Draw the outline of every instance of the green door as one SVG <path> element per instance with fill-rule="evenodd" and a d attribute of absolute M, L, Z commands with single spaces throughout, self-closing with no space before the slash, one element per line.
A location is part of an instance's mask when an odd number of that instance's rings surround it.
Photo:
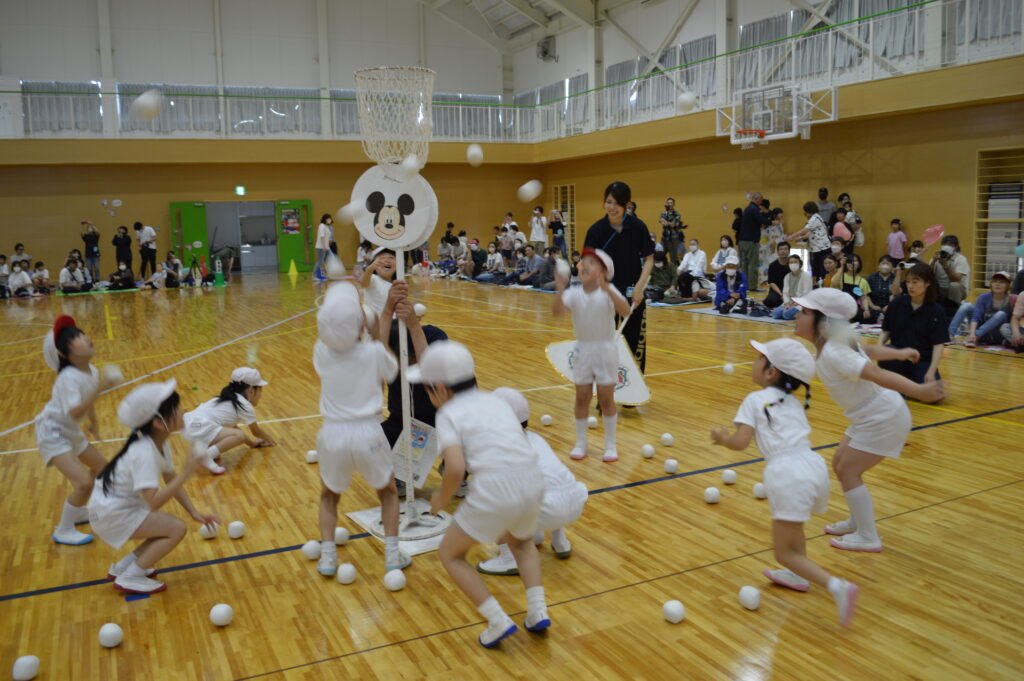
<path fill-rule="evenodd" d="M 279 261 L 279 272 L 288 273 L 293 264 L 297 272 L 311 272 L 315 264 L 315 252 L 314 248 L 317 225 L 312 225 L 312 205 L 310 200 L 282 200 L 276 202 L 277 234 L 277 250 Z"/>
<path fill-rule="evenodd" d="M 170 211 L 172 231 L 172 247 L 178 255 L 186 268 L 190 267 L 193 256 L 201 264 L 201 260 L 208 260 L 209 252 L 209 239 L 207 231 L 206 208 L 204 202 L 171 202 Z"/>

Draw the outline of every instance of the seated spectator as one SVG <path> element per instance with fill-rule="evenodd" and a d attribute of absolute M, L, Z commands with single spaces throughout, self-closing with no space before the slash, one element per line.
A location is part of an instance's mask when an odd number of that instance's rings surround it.
<path fill-rule="evenodd" d="M 570 284 L 579 284 L 580 280 L 579 271 L 581 259 L 581 253 L 574 250 L 571 255 L 570 264 Z"/>
<path fill-rule="evenodd" d="M 706 278 L 707 260 L 706 253 L 700 249 L 698 240 L 694 238 L 689 241 L 688 249 L 677 269 L 678 279 L 677 287 L 679 296 L 684 299 L 709 300 L 710 281 Z"/>
<path fill-rule="evenodd" d="M 1000 331 L 1005 343 L 1014 349 L 1018 353 L 1024 352 L 1024 313 L 1024 294 L 1018 294 L 1016 304 L 1012 310 L 1010 323 L 1002 325 Z"/>
<path fill-rule="evenodd" d="M 15 243 L 15 251 L 10 258 L 10 265 L 13 266 L 16 262 L 21 262 L 25 263 L 24 267 L 30 266 L 32 258 L 29 254 L 25 252 L 24 244 L 20 243 Z"/>
<path fill-rule="evenodd" d="M 824 275 L 821 282 L 822 287 L 830 287 L 835 274 L 838 270 L 838 260 L 835 255 L 830 253 L 823 259 Z"/>
<path fill-rule="evenodd" d="M 813 288 L 813 281 L 811 276 L 804 268 L 803 260 L 796 254 L 789 257 L 788 264 L 789 271 L 784 280 L 782 288 L 782 303 L 773 310 L 772 316 L 776 319 L 794 320 L 799 311 L 799 307 L 793 300 L 808 294 Z"/>
<path fill-rule="evenodd" d="M 1011 282 L 1010 275 L 1006 272 L 997 272 L 991 276 L 989 284 L 990 291 L 980 295 L 975 304 L 966 301 L 961 304 L 948 328 L 948 333 L 951 339 L 960 335 L 961 324 L 969 320 L 964 346 L 973 348 L 979 345 L 999 345 L 1004 341 L 999 329 L 1011 319 L 1017 296 L 1008 291 Z"/>
<path fill-rule="evenodd" d="M 537 277 L 537 282 L 534 287 L 544 290 L 555 290 L 555 275 L 558 250 L 553 247 L 548 247 L 543 250 L 544 255 Z"/>
<path fill-rule="evenodd" d="M 143 289 L 148 288 L 152 290 L 163 288 L 166 286 L 167 274 L 163 263 L 157 263 L 155 272 L 152 273 L 150 277 L 143 282 Z"/>
<path fill-rule="evenodd" d="M 965 256 L 960 253 L 959 241 L 955 235 L 947 235 L 942 238 L 942 245 L 938 253 L 932 259 L 931 264 L 935 271 L 939 302 L 948 310 L 956 311 L 967 295 L 970 278 L 970 266 Z"/>
<path fill-rule="evenodd" d="M 885 310 L 894 294 L 899 290 L 894 286 L 896 282 L 895 265 L 894 259 L 889 255 L 884 255 L 879 259 L 878 270 L 866 279 L 870 290 L 867 303 L 870 311 L 876 316 Z"/>
<path fill-rule="evenodd" d="M 474 277 L 474 280 L 483 283 L 494 283 L 504 272 L 504 260 L 498 251 L 496 243 L 493 242 L 488 245 L 488 252 L 482 270 L 478 275 Z"/>
<path fill-rule="evenodd" d="M 453 241 L 457 244 L 457 237 L 451 236 L 442 237 L 438 250 L 438 259 L 435 264 L 437 268 L 447 274 L 451 274 L 457 271 L 457 261 L 455 256 L 456 250 Z"/>
<path fill-rule="evenodd" d="M 716 289 L 714 301 L 714 305 L 720 314 L 729 314 L 733 312 L 746 313 L 747 307 L 747 283 L 745 275 L 738 271 L 740 259 L 736 256 L 731 256 L 726 260 L 725 267 L 716 277 Z"/>
<path fill-rule="evenodd" d="M 25 270 L 23 266 L 25 263 L 22 261 L 17 261 L 12 266 L 7 285 L 13 297 L 31 297 L 34 293 L 31 276 Z"/>
<path fill-rule="evenodd" d="M 464 271 L 467 277 L 471 279 L 480 274 L 487 260 L 487 253 L 483 250 L 479 248 L 479 239 L 473 239 L 469 245 L 469 252 L 464 257 Z"/>
<path fill-rule="evenodd" d="M 42 261 L 35 262 L 35 268 L 32 273 L 33 286 L 38 294 L 47 294 L 50 292 L 51 286 L 49 279 L 49 273 Z"/>
<path fill-rule="evenodd" d="M 769 291 L 763 302 L 766 307 L 775 308 L 783 304 L 783 297 L 782 289 L 784 281 L 790 273 L 790 243 L 781 240 L 777 245 L 776 250 L 777 258 L 768 265 L 767 272 L 767 283 Z"/>
<path fill-rule="evenodd" d="M 86 281 L 84 271 L 79 267 L 79 263 L 76 259 L 70 258 L 66 262 L 65 267 L 60 271 L 59 278 L 59 282 L 62 292 L 67 294 L 91 291 L 92 285 Z"/>
<path fill-rule="evenodd" d="M 908 270 L 906 282 L 909 294 L 896 296 L 890 303 L 884 319 L 879 343 L 899 349 L 910 349 L 916 351 L 917 359 L 887 360 L 879 363 L 881 367 L 904 376 L 918 383 L 940 380 L 939 365 L 942 355 L 943 346 L 949 339 L 947 318 L 941 305 L 936 302 L 937 292 L 934 269 L 926 264 L 917 264 Z"/>
<path fill-rule="evenodd" d="M 738 257 L 738 252 L 734 246 L 733 238 L 728 235 L 723 235 L 720 239 L 720 248 L 713 257 L 710 264 L 712 274 L 716 275 L 724 269 L 725 265 L 725 261 L 730 255 Z"/>
<path fill-rule="evenodd" d="M 0 254 L 0 299 L 8 299 L 10 296 L 9 290 L 7 286 L 8 284 L 10 272 L 10 268 L 8 264 L 6 255 Z"/>
<path fill-rule="evenodd" d="M 518 285 L 522 276 L 526 274 L 527 261 L 524 249 L 520 248 L 516 248 L 514 252 L 515 260 L 514 267 L 511 268 L 503 279 L 499 281 L 499 285 Z"/>
<path fill-rule="evenodd" d="M 132 271 L 125 262 L 120 262 L 116 271 L 109 276 L 109 289 L 117 291 L 124 290 L 131 290 L 136 288 L 136 282 Z"/>
<path fill-rule="evenodd" d="M 862 262 L 859 255 L 855 254 L 847 257 L 844 253 L 840 259 L 841 274 L 833 277 L 831 287 L 843 290 L 858 302 L 858 314 L 852 321 L 867 323 L 873 323 L 878 314 L 872 315 L 868 302 L 871 291 L 870 287 L 865 277 L 861 276 Z"/>
<path fill-rule="evenodd" d="M 1011 287 L 1011 292 L 1015 294 L 1019 294 L 1024 293 L 1024 269 L 1017 272 Z"/>
<path fill-rule="evenodd" d="M 172 272 L 180 279 L 182 275 L 183 265 L 182 261 L 177 257 L 174 251 L 168 251 L 165 263 L 165 268 L 169 276 Z"/>
<path fill-rule="evenodd" d="M 544 259 L 539 255 L 537 255 L 532 245 L 528 243 L 524 246 L 525 262 L 525 271 L 518 275 L 518 279 L 517 284 L 521 286 L 533 287 L 538 285 L 540 272 Z"/>
<path fill-rule="evenodd" d="M 660 250 L 656 250 L 653 255 L 653 266 L 648 286 L 656 289 L 659 293 L 664 294 L 674 289 L 676 278 L 676 274 L 675 270 L 668 261 L 664 249 Z"/>

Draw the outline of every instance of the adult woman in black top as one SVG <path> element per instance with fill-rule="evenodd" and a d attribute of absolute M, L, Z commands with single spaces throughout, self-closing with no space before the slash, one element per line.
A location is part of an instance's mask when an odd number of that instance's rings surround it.
<path fill-rule="evenodd" d="M 613 259 L 615 273 L 612 284 L 626 297 L 628 289 L 632 288 L 631 301 L 635 308 L 623 331 L 623 335 L 634 354 L 641 372 L 645 371 L 646 355 L 646 310 L 644 292 L 653 268 L 654 243 L 645 222 L 625 211 L 627 204 L 631 203 L 631 188 L 623 182 L 614 182 L 605 189 L 604 207 L 606 215 L 591 226 L 587 232 L 583 246 L 603 250 Z"/>
<path fill-rule="evenodd" d="M 554 248 L 559 249 L 562 254 L 563 259 L 568 260 L 567 246 L 565 240 L 565 225 L 562 213 L 556 209 L 551 211 L 551 215 L 548 225 L 553 235 L 553 239 L 552 243 Z"/>
<path fill-rule="evenodd" d="M 917 264 L 906 273 L 908 294 L 895 297 L 889 304 L 883 322 L 880 344 L 913 350 L 918 359 L 894 360 L 879 362 L 880 367 L 904 376 L 918 383 L 925 383 L 941 379 L 938 369 L 942 354 L 942 345 L 949 341 L 948 326 L 949 322 L 941 305 L 937 301 L 938 292 L 933 269 L 926 264 Z"/>
<path fill-rule="evenodd" d="M 100 237 L 99 233 L 93 224 L 87 221 L 81 221 L 81 237 L 85 245 L 84 254 L 84 259 L 87 267 L 92 277 L 93 281 L 98 281 L 101 279 L 100 270 L 100 256 L 99 241 Z"/>
<path fill-rule="evenodd" d="M 115 258 L 117 262 L 126 264 L 128 270 L 132 270 L 133 256 L 131 248 L 132 240 L 128 233 L 127 227 L 122 225 L 118 228 L 117 233 L 112 240 L 112 245 L 114 245 L 116 250 Z"/>

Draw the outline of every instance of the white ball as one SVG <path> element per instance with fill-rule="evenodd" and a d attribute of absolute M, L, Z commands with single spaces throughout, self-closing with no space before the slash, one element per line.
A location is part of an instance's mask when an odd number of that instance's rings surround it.
<path fill-rule="evenodd" d="M 663 446 L 672 446 L 674 443 L 674 438 L 671 434 L 666 432 L 662 434 L 660 439 Z"/>
<path fill-rule="evenodd" d="M 733 364 L 727 363 L 722 367 L 723 371 L 726 375 L 731 375 L 735 373 L 735 368 Z"/>
<path fill-rule="evenodd" d="M 754 496 L 759 499 L 765 499 L 767 496 L 766 490 L 764 484 L 759 482 L 753 486 L 752 491 Z"/>
<path fill-rule="evenodd" d="M 678 600 L 669 600 L 663 604 L 663 616 L 665 620 L 673 624 L 677 624 L 681 622 L 685 619 L 685 609 L 683 604 Z"/>
<path fill-rule="evenodd" d="M 413 307 L 415 315 L 419 318 L 424 316 L 427 312 L 427 308 L 424 304 L 420 303 L 415 303 Z"/>
<path fill-rule="evenodd" d="M 357 200 L 354 200 L 344 205 L 337 211 L 337 217 L 340 224 L 347 226 L 353 224 L 363 208 L 363 203 Z"/>
<path fill-rule="evenodd" d="M 15 681 L 29 681 L 37 677 L 40 666 L 40 658 L 30 655 L 17 658 L 13 666 L 12 673 L 12 679 Z"/>
<path fill-rule="evenodd" d="M 680 94 L 676 101 L 677 110 L 681 113 L 686 113 L 691 111 L 696 107 L 697 99 L 693 93 L 688 91 Z"/>
<path fill-rule="evenodd" d="M 414 154 L 409 154 L 403 160 L 400 165 L 400 174 L 403 180 L 407 182 L 412 180 L 418 173 L 421 168 L 418 157 Z"/>
<path fill-rule="evenodd" d="M 520 187 L 517 192 L 517 195 L 520 201 L 526 203 L 534 200 L 539 197 L 543 190 L 543 184 L 538 180 L 531 180 Z"/>
<path fill-rule="evenodd" d="M 124 382 L 124 377 L 120 368 L 114 364 L 109 364 L 104 367 L 103 376 L 106 382 L 111 384 L 118 385 Z"/>
<path fill-rule="evenodd" d="M 641 448 L 641 453 L 644 458 L 650 458 L 654 457 L 655 453 L 655 447 L 650 444 L 644 444 Z"/>
<path fill-rule="evenodd" d="M 163 97 L 161 92 L 156 89 L 149 89 L 134 99 L 129 108 L 130 115 L 146 120 L 150 120 L 159 115 L 163 106 Z"/>
<path fill-rule="evenodd" d="M 559 278 L 563 280 L 569 280 L 571 277 L 571 267 L 567 260 L 561 259 L 556 260 L 556 272 Z"/>
<path fill-rule="evenodd" d="M 737 481 L 737 474 L 735 470 L 727 469 L 722 472 L 722 479 L 724 484 L 729 485 L 734 485 Z"/>
<path fill-rule="evenodd" d="M 752 586 L 743 586 L 740 590 L 738 595 L 741 605 L 745 608 L 752 611 L 759 609 L 761 595 L 759 590 Z"/>
<path fill-rule="evenodd" d="M 541 424 L 545 426 L 550 426 L 553 422 L 553 417 L 549 414 L 543 414 L 540 419 Z"/>
<path fill-rule="evenodd" d="M 675 459 L 667 459 L 664 463 L 664 469 L 666 473 L 670 474 L 674 474 L 678 471 L 679 467 L 679 462 Z"/>
<path fill-rule="evenodd" d="M 315 540 L 310 540 L 303 545 L 301 550 L 308 560 L 316 560 L 320 558 L 321 552 L 321 546 L 319 542 Z"/>
<path fill-rule="evenodd" d="M 207 540 L 212 539 L 216 536 L 218 529 L 216 523 L 202 524 L 199 529 L 199 533 L 202 538 Z"/>
<path fill-rule="evenodd" d="M 467 162 L 473 167 L 478 167 L 483 164 L 484 156 L 482 148 L 479 144 L 470 144 L 467 148 L 466 156 L 467 158 Z"/>
<path fill-rule="evenodd" d="M 393 569 L 386 573 L 384 577 L 384 583 L 387 589 L 391 591 L 398 591 L 402 589 L 406 586 L 406 578 L 404 572 L 398 569 Z"/>
<path fill-rule="evenodd" d="M 226 604 L 221 603 L 214 606 L 211 610 L 209 615 L 211 623 L 219 627 L 227 626 L 231 624 L 234 616 L 234 612 L 231 606 Z"/>
<path fill-rule="evenodd" d="M 711 504 L 715 504 L 719 502 L 720 498 L 720 491 L 715 487 L 709 487 L 705 489 L 704 495 L 704 499 L 706 503 Z"/>
<path fill-rule="evenodd" d="M 123 640 L 123 631 L 120 626 L 115 623 L 106 623 L 99 629 L 99 641 L 102 646 L 106 648 L 114 648 L 121 644 Z"/>
<path fill-rule="evenodd" d="M 318 463 L 318 450 L 307 450 L 306 455 L 306 459 L 307 463 Z"/>
<path fill-rule="evenodd" d="M 242 521 L 232 521 L 228 527 L 228 534 L 231 539 L 240 539 L 245 533 L 246 528 Z"/>
<path fill-rule="evenodd" d="M 588 419 L 588 427 L 591 428 L 596 428 L 598 423 L 596 417 L 594 416 L 589 416 Z"/>
<path fill-rule="evenodd" d="M 349 532 L 347 528 L 341 527 L 336 527 L 335 531 L 334 540 L 336 545 L 339 546 L 345 545 L 349 540 Z"/>
<path fill-rule="evenodd" d="M 346 268 L 340 259 L 330 251 L 327 251 L 325 268 L 328 278 L 333 279 L 340 279 L 346 275 Z"/>
<path fill-rule="evenodd" d="M 344 563 L 338 567 L 336 575 L 338 582 L 345 585 L 352 584 L 356 579 L 357 574 L 356 569 L 351 563 Z"/>

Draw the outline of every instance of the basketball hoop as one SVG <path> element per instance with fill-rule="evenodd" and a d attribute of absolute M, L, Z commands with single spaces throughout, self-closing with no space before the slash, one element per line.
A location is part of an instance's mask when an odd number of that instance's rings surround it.
<path fill-rule="evenodd" d="M 755 141 L 759 142 L 762 144 L 767 144 L 767 140 L 765 140 L 766 131 L 762 129 L 737 129 L 734 134 L 736 141 L 741 145 L 741 149 L 749 149 L 753 147 Z"/>
<path fill-rule="evenodd" d="M 410 155 L 415 155 L 421 166 L 426 163 L 432 129 L 432 102 L 435 72 L 428 68 L 408 66 L 394 67 L 379 67 L 364 69 L 355 72 L 358 112 L 364 153 L 379 164 L 399 164 Z"/>

